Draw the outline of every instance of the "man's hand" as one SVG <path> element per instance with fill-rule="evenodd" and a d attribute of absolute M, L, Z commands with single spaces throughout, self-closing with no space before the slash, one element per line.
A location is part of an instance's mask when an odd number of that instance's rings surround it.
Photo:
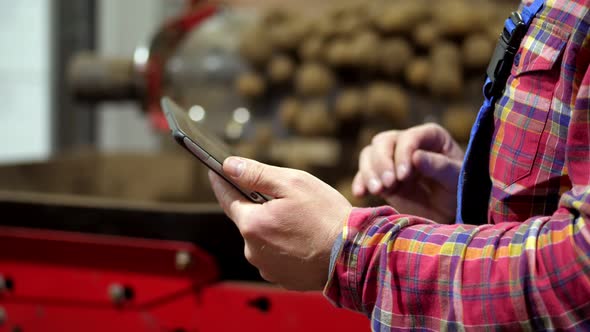
<path fill-rule="evenodd" d="M 388 203 L 402 213 L 412 214 L 428 218 L 441 223 L 449 223 L 454 221 L 456 206 L 456 199 L 458 178 L 463 160 L 464 153 L 446 130 L 435 124 L 425 124 L 401 131 L 394 130 L 381 133 L 374 137 L 371 144 L 362 150 L 359 160 L 359 170 L 353 181 L 353 193 L 359 197 L 370 193 L 375 195 L 379 195 L 386 199 Z"/>
<path fill-rule="evenodd" d="M 245 256 L 248 261 L 259 269 L 261 276 L 267 280 L 295 290 L 322 290 L 327 280 L 331 249 L 351 210 L 351 204 L 333 188 L 309 174 L 301 171 L 270 166 L 248 159 L 231 157 L 224 162 L 223 169 L 239 186 L 274 197 L 271 201 L 261 204 L 252 203 L 215 173 L 210 172 L 209 177 L 215 194 L 224 211 L 237 225 L 245 241 Z"/>

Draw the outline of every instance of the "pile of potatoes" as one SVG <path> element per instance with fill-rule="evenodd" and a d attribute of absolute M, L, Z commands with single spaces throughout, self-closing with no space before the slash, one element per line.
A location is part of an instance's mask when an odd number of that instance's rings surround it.
<path fill-rule="evenodd" d="M 475 79 L 483 80 L 484 72 L 499 35 L 504 20 L 515 7 L 516 1 L 491 3 L 483 0 L 413 0 L 373 0 L 340 4 L 320 13 L 282 9 L 272 9 L 262 14 L 257 24 L 243 34 L 239 52 L 251 68 L 237 78 L 236 87 L 241 95 L 250 101 L 284 95 L 284 101 L 278 107 L 282 124 L 298 135 L 334 135 L 343 122 L 354 121 L 364 123 L 373 121 L 390 122 L 390 128 L 403 128 L 424 120 L 411 116 L 413 110 L 410 96 L 414 95 L 439 101 L 444 105 L 442 112 L 448 107 L 454 116 L 439 115 L 435 118 L 451 129 L 457 139 L 466 140 L 474 112 L 456 112 L 459 108 L 476 110 L 478 105 L 465 105 L 466 82 Z M 457 114 L 469 118 L 450 125 Z"/>
<path fill-rule="evenodd" d="M 518 6 L 518 1 L 452 0 L 368 0 L 336 5 L 328 10 L 320 12 L 273 9 L 263 13 L 255 26 L 244 32 L 239 50 L 250 68 L 236 79 L 236 88 L 245 99 L 259 106 L 261 100 L 276 100 L 272 105 L 281 125 L 293 135 L 310 137 L 323 136 L 354 140 L 357 147 L 365 144 L 367 134 L 388 128 L 402 129 L 429 120 L 439 121 L 459 142 L 466 143 L 480 101 L 480 86 L 483 82 L 486 68 L 506 18 Z M 478 86 L 476 90 L 466 88 L 470 85 Z"/>

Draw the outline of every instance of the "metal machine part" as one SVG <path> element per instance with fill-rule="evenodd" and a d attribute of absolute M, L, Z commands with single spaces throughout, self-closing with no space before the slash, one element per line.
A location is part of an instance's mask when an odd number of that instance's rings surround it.
<path fill-rule="evenodd" d="M 130 100 L 139 102 L 157 131 L 164 131 L 168 129 L 159 102 L 163 95 L 169 95 L 183 106 L 189 108 L 194 105 L 199 105 L 208 111 L 207 123 L 212 126 L 214 131 L 221 133 L 225 130 L 225 124 L 232 121 L 232 112 L 243 104 L 241 99 L 231 87 L 237 74 L 244 69 L 244 64 L 237 51 L 241 33 L 254 16 L 246 11 L 239 11 L 206 2 L 195 1 L 184 14 L 165 23 L 147 44 L 138 46 L 135 51 L 132 58 L 105 58 L 89 52 L 80 53 L 71 60 L 68 70 L 67 79 L 72 95 L 79 101 L 90 103 Z"/>
<path fill-rule="evenodd" d="M 323 331 L 327 330 L 352 331 L 369 331 L 369 321 L 361 315 L 335 308 L 319 293 L 303 293 L 287 292 L 265 284 L 230 281 L 220 282 L 218 267 L 213 257 L 191 243 L 183 242 L 94 235 L 56 231 L 0 227 L 0 272 L 10 276 L 16 286 L 10 292 L 0 293 L 0 331 L 216 331 Z"/>

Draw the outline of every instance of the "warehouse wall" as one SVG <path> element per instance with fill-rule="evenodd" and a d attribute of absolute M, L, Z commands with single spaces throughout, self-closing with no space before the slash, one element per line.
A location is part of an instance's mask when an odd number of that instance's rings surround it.
<path fill-rule="evenodd" d="M 49 155 L 50 147 L 50 58 L 51 50 L 50 39 L 51 23 L 50 2 L 39 0 L 22 0 L 18 1 L 0 1 L 0 43 L 2 50 L 0 57 L 0 162 L 12 162 L 33 159 L 44 159 Z"/>

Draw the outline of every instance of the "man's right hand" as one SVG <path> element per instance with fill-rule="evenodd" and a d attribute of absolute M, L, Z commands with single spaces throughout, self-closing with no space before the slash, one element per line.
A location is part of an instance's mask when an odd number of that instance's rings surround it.
<path fill-rule="evenodd" d="M 371 144 L 363 149 L 359 158 L 359 168 L 352 185 L 353 194 L 360 197 L 369 194 L 378 195 L 382 197 L 392 206 L 402 213 L 421 216 L 440 223 L 449 223 L 454 222 L 456 210 L 456 199 L 458 179 L 464 155 L 462 150 L 445 129 L 435 124 L 426 124 L 400 131 L 394 130 L 381 133 L 374 137 Z"/>

